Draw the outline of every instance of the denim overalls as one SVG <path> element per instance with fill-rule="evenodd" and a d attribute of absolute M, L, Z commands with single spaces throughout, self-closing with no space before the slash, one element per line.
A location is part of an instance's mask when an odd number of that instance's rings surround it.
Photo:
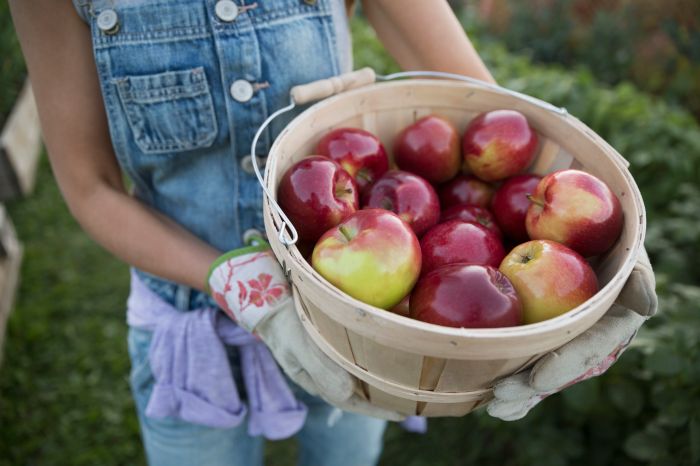
<path fill-rule="evenodd" d="M 253 172 L 249 145 L 258 127 L 269 114 L 288 103 L 290 87 L 351 70 L 350 42 L 344 0 L 72 0 L 79 14 L 90 26 L 95 59 L 115 154 L 120 165 L 131 181 L 135 197 L 159 211 L 223 252 L 242 246 L 242 234 L 251 227 L 263 231 L 261 191 Z M 245 427 L 227 430 L 211 429 L 169 420 L 156 422 L 142 417 L 140 396 L 147 396 L 147 390 L 135 394 L 147 451 L 152 464 L 258 464 L 262 455 L 261 441 L 245 436 Z M 167 302 L 184 311 L 214 304 L 204 293 L 137 271 L 142 281 Z M 368 464 L 369 458 L 378 456 L 384 423 L 359 420 L 337 436 L 351 446 L 353 434 L 370 456 L 348 464 Z M 149 334 L 132 330 L 129 337 L 132 362 L 132 385 L 147 385 Z M 275 137 L 294 115 L 276 120 L 258 143 L 259 157 L 264 157 Z M 333 445 L 334 439 L 321 423 L 307 432 L 309 443 Z M 347 464 L 339 458 L 315 459 L 314 464 Z M 322 424 L 324 417 L 310 406 L 308 425 L 312 425 L 315 415 Z M 302 444 L 302 454 L 308 459 L 319 452 L 306 452 Z M 319 409 L 331 409 L 317 399 Z"/>

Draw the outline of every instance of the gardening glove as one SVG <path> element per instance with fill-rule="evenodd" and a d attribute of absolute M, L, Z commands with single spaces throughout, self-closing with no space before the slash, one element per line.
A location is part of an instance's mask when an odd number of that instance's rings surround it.
<path fill-rule="evenodd" d="M 281 268 L 267 243 L 257 236 L 247 247 L 231 251 L 218 258 L 210 268 L 208 283 L 212 296 L 227 316 L 246 330 L 257 335 L 267 346 L 277 362 L 291 379 L 309 393 L 320 397 L 340 409 L 390 420 L 401 420 L 404 416 L 373 407 L 355 393 L 355 378 L 326 356 L 309 338 L 296 313 L 289 285 Z"/>
<path fill-rule="evenodd" d="M 656 313 L 658 302 L 655 290 L 655 278 L 646 252 L 643 248 L 637 262 L 625 286 L 613 305 L 603 317 L 588 330 L 568 343 L 544 356 L 530 370 L 506 378 L 497 383 L 494 388 L 494 399 L 488 403 L 487 408 L 489 415 L 505 420 L 516 420 L 523 417 L 544 398 L 579 382 L 604 373 L 619 357 L 629 345 L 643 323 Z"/>

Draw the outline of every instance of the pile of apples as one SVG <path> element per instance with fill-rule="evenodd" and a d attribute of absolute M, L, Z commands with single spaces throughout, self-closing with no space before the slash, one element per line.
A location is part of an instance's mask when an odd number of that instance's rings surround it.
<path fill-rule="evenodd" d="M 362 302 L 426 322 L 453 327 L 483 328 L 504 327 L 534 323 L 561 315 L 592 297 L 598 290 L 597 276 L 587 261 L 610 250 L 622 231 L 623 216 L 619 200 L 603 181 L 588 173 L 568 168 L 540 177 L 526 172 L 536 156 L 538 136 L 522 113 L 512 110 L 498 110 L 482 113 L 472 120 L 461 135 L 449 121 L 435 114 L 420 119 L 395 135 L 392 168 L 385 149 L 378 137 L 360 128 L 339 128 L 324 134 L 314 153 L 288 168 L 278 186 L 278 201 L 298 231 L 300 249 L 315 270 L 336 287 Z"/>

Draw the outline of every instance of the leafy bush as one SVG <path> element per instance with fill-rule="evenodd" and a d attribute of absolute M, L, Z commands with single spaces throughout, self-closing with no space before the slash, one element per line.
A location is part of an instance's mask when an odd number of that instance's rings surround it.
<path fill-rule="evenodd" d="M 482 0 L 478 2 L 456 1 L 456 8 L 464 7 L 464 18 L 505 43 L 509 50 L 529 55 L 535 62 L 558 63 L 570 66 L 583 63 L 601 80 L 609 84 L 615 84 L 628 80 L 645 90 L 664 97 L 670 101 L 686 106 L 696 117 L 700 117 L 700 81 L 696 78 L 700 72 L 700 4 L 695 0 L 674 0 L 663 2 L 656 0 L 538 0 L 531 2 L 512 0 Z"/>
<path fill-rule="evenodd" d="M 3 127 L 5 119 L 10 111 L 24 79 L 26 75 L 23 58 L 19 48 L 18 42 L 14 32 L 7 2 L 0 2 L 0 128 Z"/>

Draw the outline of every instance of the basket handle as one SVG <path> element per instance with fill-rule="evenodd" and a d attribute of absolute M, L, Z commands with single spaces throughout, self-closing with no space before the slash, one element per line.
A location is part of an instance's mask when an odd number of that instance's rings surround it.
<path fill-rule="evenodd" d="M 323 99 L 342 92 L 359 87 L 374 83 L 376 79 L 375 71 L 372 68 L 366 67 L 355 71 L 301 85 L 294 86 L 290 92 L 291 98 L 295 104 L 300 105 Z"/>

